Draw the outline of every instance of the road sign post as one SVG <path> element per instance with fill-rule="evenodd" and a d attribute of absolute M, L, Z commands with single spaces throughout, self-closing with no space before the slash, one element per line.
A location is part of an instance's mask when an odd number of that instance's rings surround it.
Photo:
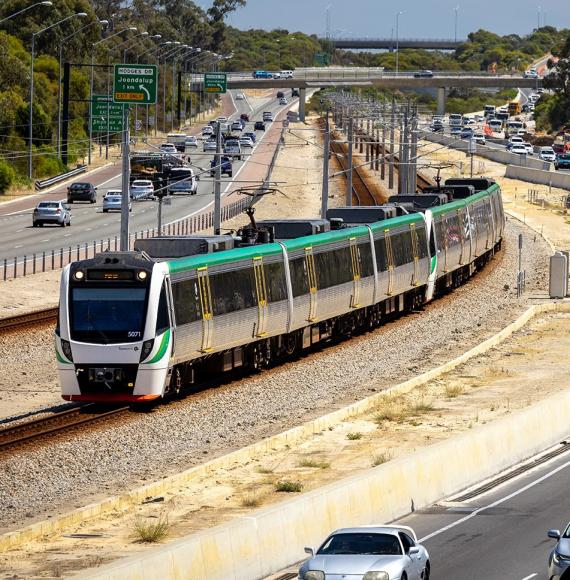
<path fill-rule="evenodd" d="M 205 73 L 204 78 L 204 92 L 210 94 L 225 94 L 227 91 L 227 75 L 224 73 Z"/>
<path fill-rule="evenodd" d="M 140 65 L 114 64 L 114 79 L 113 102 L 118 103 L 141 104 L 155 104 L 157 100 L 157 91 L 158 73 L 156 65 Z"/>

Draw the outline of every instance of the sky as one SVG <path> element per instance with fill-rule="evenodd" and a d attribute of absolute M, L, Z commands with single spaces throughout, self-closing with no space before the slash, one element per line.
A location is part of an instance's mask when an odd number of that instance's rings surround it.
<path fill-rule="evenodd" d="M 284 28 L 292 32 L 297 31 L 324 36 L 327 22 L 326 13 L 329 6 L 331 37 L 388 37 L 395 33 L 396 12 L 403 11 L 399 18 L 399 37 L 404 38 L 453 38 L 455 33 L 455 7 L 459 7 L 457 11 L 458 38 L 465 38 L 468 33 L 483 28 L 499 34 L 527 34 L 537 27 L 540 13 L 540 24 L 554 25 L 558 28 L 570 28 L 570 0 L 350 0 L 247 0 L 247 5 L 230 16 L 226 22 L 240 29 L 261 28 L 265 29 Z M 211 5 L 211 0 L 193 0 L 198 5 L 205 8 Z"/>

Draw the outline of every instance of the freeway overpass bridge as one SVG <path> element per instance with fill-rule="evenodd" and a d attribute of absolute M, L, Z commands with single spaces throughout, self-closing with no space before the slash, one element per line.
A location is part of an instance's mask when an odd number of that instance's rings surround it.
<path fill-rule="evenodd" d="M 328 39 L 319 39 L 323 42 L 328 42 L 336 49 L 356 49 L 360 50 L 367 49 L 380 49 L 392 51 L 396 50 L 398 44 L 398 49 L 425 49 L 451 51 L 455 50 L 467 40 L 439 39 L 417 39 L 399 38 L 397 43 L 395 38 L 332 38 Z"/>
<path fill-rule="evenodd" d="M 435 72 L 432 76 L 418 76 L 421 71 L 408 71 L 397 73 L 379 68 L 329 68 L 299 69 L 295 71 L 295 79 L 254 79 L 249 72 L 228 74 L 228 89 L 251 89 L 296 88 L 300 89 L 300 117 L 304 120 L 304 100 L 307 89 L 319 89 L 333 87 L 374 87 L 386 89 L 412 90 L 429 88 L 437 89 L 438 113 L 443 114 L 445 110 L 446 93 L 451 88 L 538 88 L 542 86 L 542 79 L 523 78 L 519 75 L 501 75 L 486 73 Z M 193 75 L 189 85 L 192 92 L 203 92 L 203 75 Z"/>

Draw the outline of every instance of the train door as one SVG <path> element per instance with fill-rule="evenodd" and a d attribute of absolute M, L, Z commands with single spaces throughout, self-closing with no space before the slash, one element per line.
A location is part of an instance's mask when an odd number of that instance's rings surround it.
<path fill-rule="evenodd" d="M 361 275 L 361 268 L 359 251 L 356 239 L 353 237 L 349 239 L 351 259 L 353 279 L 353 294 L 351 300 L 351 308 L 360 308 L 360 297 Z"/>
<path fill-rule="evenodd" d="M 262 337 L 267 335 L 268 308 L 267 289 L 264 272 L 263 260 L 261 256 L 253 258 L 253 266 L 255 279 L 256 293 L 258 305 L 258 315 L 257 336 Z"/>
<path fill-rule="evenodd" d="M 448 261 L 448 234 L 447 221 L 446 216 L 441 216 L 440 221 L 441 242 L 440 246 L 444 255 L 443 266 L 443 270 L 446 274 L 449 272 Z"/>
<path fill-rule="evenodd" d="M 438 262 L 435 233 L 435 224 L 432 212 L 428 210 L 423 214 L 426 224 L 426 232 L 430 263 L 428 281 L 426 292 L 425 301 L 427 302 L 432 300 L 434 295 L 436 282 L 437 278 Z"/>
<path fill-rule="evenodd" d="M 309 290 L 309 311 L 308 322 L 315 322 L 317 318 L 317 283 L 315 266 L 312 246 L 305 248 L 305 258 Z"/>
<path fill-rule="evenodd" d="M 388 275 L 388 284 L 387 295 L 391 297 L 394 293 L 394 261 L 392 243 L 389 229 L 384 229 L 384 235 L 386 251 L 386 255 Z"/>
<path fill-rule="evenodd" d="M 489 250 L 494 244 L 496 234 L 495 229 L 495 219 L 492 201 L 492 199 L 488 197 L 485 201 L 486 218 L 487 226 L 487 240 L 486 249 Z"/>
<path fill-rule="evenodd" d="M 176 340 L 176 327 L 174 311 L 174 307 L 170 277 L 166 276 L 164 281 L 165 291 L 168 308 L 168 312 L 172 337 L 172 343 L 171 356 L 174 356 L 175 352 Z"/>
<path fill-rule="evenodd" d="M 209 275 L 207 265 L 197 269 L 199 295 L 202 314 L 202 333 L 201 352 L 208 352 L 212 350 L 214 329 L 213 324 L 213 319 L 212 296 Z"/>
<path fill-rule="evenodd" d="M 411 223 L 409 227 L 410 227 L 411 240 L 412 244 L 413 264 L 413 273 L 411 283 L 412 286 L 417 286 L 420 284 L 419 279 L 419 255 L 418 240 L 416 228 L 416 224 Z"/>
<path fill-rule="evenodd" d="M 459 262 L 458 262 L 460 266 L 464 265 L 465 261 L 465 230 L 463 221 L 463 217 L 461 214 L 461 210 L 457 210 L 457 221 L 459 230 L 458 234 L 460 242 L 461 249 L 460 251 Z"/>

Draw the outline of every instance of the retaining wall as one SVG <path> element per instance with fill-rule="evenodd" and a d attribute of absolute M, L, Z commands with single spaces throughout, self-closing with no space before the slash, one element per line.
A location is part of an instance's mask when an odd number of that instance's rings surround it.
<path fill-rule="evenodd" d="M 523 156 L 511 153 L 505 150 L 501 150 L 478 144 L 475 155 L 500 163 L 507 165 L 519 166 L 548 171 L 550 167 L 550 163 L 527 156 Z M 438 143 L 463 152 L 468 152 L 469 141 L 447 136 L 439 133 L 421 132 L 422 138 L 430 142 Z"/>
<path fill-rule="evenodd" d="M 531 168 L 523 167 L 517 167 L 512 165 L 508 165 L 504 176 L 508 178 L 518 179 L 532 183 L 546 185 L 567 190 L 570 190 L 570 173 L 565 173 L 554 171 L 543 171 Z"/>
<path fill-rule="evenodd" d="M 530 407 L 481 427 L 364 472 L 230 522 L 186 537 L 128 559 L 94 570 L 81 573 L 76 577 L 101 580 L 170 578 L 196 580 L 252 580 L 264 577 L 304 558 L 303 546 L 316 546 L 331 531 L 339 527 L 388 522 L 449 496 L 516 464 L 567 437 L 570 430 L 566 420 L 570 411 L 570 390 L 552 396 Z M 484 352 L 523 326 L 536 314 L 556 310 L 569 310 L 569 303 L 557 304 L 550 303 L 532 307 L 513 324 L 450 364 Z M 350 407 L 360 406 L 374 399 L 376 395 Z"/>

